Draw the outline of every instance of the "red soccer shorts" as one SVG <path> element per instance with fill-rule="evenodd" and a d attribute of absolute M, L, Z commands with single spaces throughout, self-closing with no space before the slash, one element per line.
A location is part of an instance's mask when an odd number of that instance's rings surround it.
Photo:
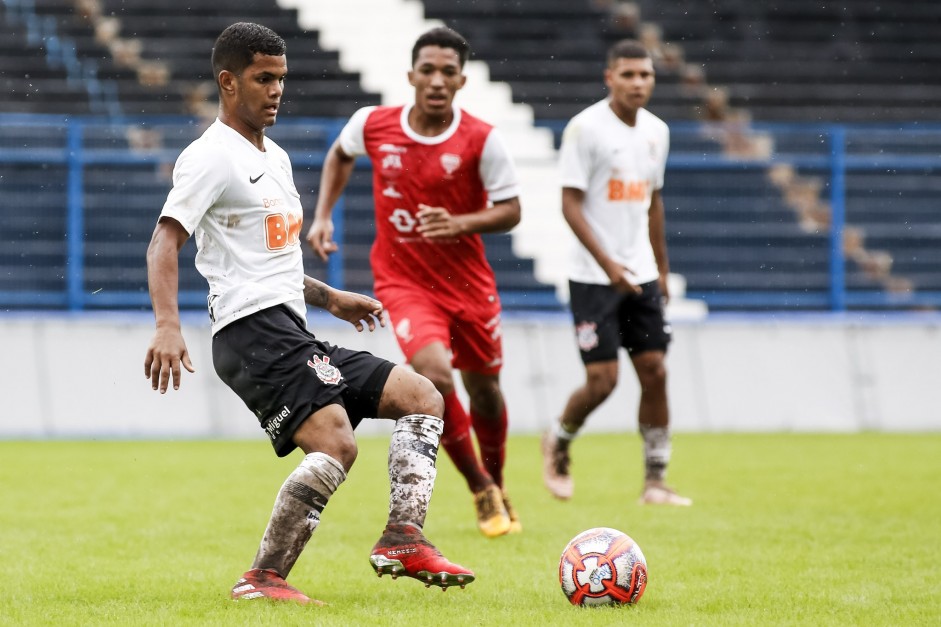
<path fill-rule="evenodd" d="M 409 363 L 418 351 L 435 342 L 440 342 L 452 353 L 452 368 L 492 375 L 499 373 L 502 365 L 502 331 L 500 317 L 501 308 L 498 297 L 494 296 L 492 302 L 488 299 L 470 300 L 460 307 L 436 300 L 434 295 L 420 289 L 393 287 L 376 290 L 376 296 L 383 304 L 389 316 L 398 343 Z"/>

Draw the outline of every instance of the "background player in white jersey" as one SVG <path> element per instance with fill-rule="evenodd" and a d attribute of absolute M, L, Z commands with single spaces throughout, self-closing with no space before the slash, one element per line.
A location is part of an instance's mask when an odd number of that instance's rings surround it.
<path fill-rule="evenodd" d="M 563 214 L 578 240 L 570 276 L 571 303 L 577 341 L 586 371 L 586 382 L 572 393 L 557 423 L 543 436 L 544 482 L 554 497 L 568 500 L 575 489 L 570 472 L 570 444 L 590 414 L 611 394 L 618 380 L 618 348 L 626 348 L 642 389 L 637 420 L 644 444 L 645 484 L 640 503 L 690 505 L 692 500 L 678 495 L 663 482 L 671 452 L 668 403 L 664 357 L 672 334 L 662 312 L 668 297 L 667 278 L 669 271 L 661 193 L 669 144 L 668 125 L 644 108 L 652 93 L 656 75 L 648 51 L 637 41 L 623 40 L 610 47 L 604 77 L 610 96 L 575 116 L 564 131 L 560 155 Z"/>
<path fill-rule="evenodd" d="M 490 538 L 522 530 L 521 522 L 506 493 L 503 474 L 507 434 L 507 411 L 498 376 L 502 367 L 501 307 L 494 274 L 486 259 L 481 233 L 508 231 L 520 221 L 519 188 L 514 165 L 499 133 L 492 126 L 453 105 L 453 99 L 466 80 L 462 70 L 471 50 L 463 36 L 444 26 L 422 33 L 413 46 L 409 81 L 416 91 L 413 105 L 368 107 L 355 112 L 326 156 L 315 215 L 307 240 L 322 259 L 338 248 L 333 237 L 332 210 L 349 179 L 357 155 L 365 154 L 372 160 L 376 234 L 370 257 L 376 296 L 382 300 L 393 323 L 400 348 L 415 370 L 430 379 L 445 398 L 443 445 L 473 494 L 479 531 Z M 452 368 L 458 369 L 470 399 L 469 417 L 457 395 Z M 471 435 L 471 423 L 481 452 L 479 460 Z"/>
<path fill-rule="evenodd" d="M 445 559 L 424 537 L 421 532 L 436 475 L 435 461 L 442 425 L 443 401 L 428 379 L 365 352 L 348 350 L 316 339 L 306 328 L 306 302 L 323 308 L 357 327 L 373 329 L 383 310 L 380 302 L 365 296 L 336 290 L 303 274 L 300 232 L 303 214 L 287 154 L 264 134 L 275 123 L 287 71 L 284 41 L 270 29 L 256 24 L 238 23 L 226 28 L 213 46 L 212 63 L 220 97 L 219 118 L 179 156 L 173 175 L 173 187 L 163 208 L 147 253 L 148 279 L 157 327 L 145 358 L 145 374 L 162 394 L 170 382 L 178 389 L 182 367 L 194 372 L 181 331 L 178 309 L 178 252 L 192 233 L 198 246 L 196 266 L 209 282 L 209 314 L 212 321 L 214 367 L 221 379 L 235 391 L 256 415 L 279 457 L 301 448 L 305 456 L 283 484 L 251 569 L 232 587 L 232 599 L 266 598 L 311 604 L 312 600 L 284 581 L 320 521 L 321 513 L 358 455 L 353 430 L 363 417 L 382 417 L 397 421 L 389 446 L 390 501 L 388 522 L 369 559 L 378 574 L 407 575 L 444 588 L 473 582 L 474 573 Z"/>

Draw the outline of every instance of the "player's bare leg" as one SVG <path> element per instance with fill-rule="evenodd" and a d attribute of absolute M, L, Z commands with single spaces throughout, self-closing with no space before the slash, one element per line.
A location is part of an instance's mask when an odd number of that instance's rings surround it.
<path fill-rule="evenodd" d="M 643 504 L 662 504 L 680 506 L 690 506 L 693 500 L 679 495 L 664 482 L 671 454 L 671 441 L 669 429 L 669 412 L 664 354 L 662 351 L 646 351 L 632 357 L 632 362 L 637 373 L 641 389 L 641 396 L 638 413 L 639 428 L 644 444 L 645 474 L 645 487 L 639 502 Z"/>
<path fill-rule="evenodd" d="M 343 481 L 357 454 L 356 442 L 345 411 L 341 405 L 329 405 L 312 414 L 298 429 L 293 438 L 295 442 L 306 454 L 296 469 L 289 475 L 277 495 L 271 516 L 252 566 L 232 588 L 232 599 L 254 599 L 263 598 L 309 604 L 321 604 L 286 583 L 286 579 L 320 521 L 320 516 L 329 499 Z"/>
<path fill-rule="evenodd" d="M 398 418 L 390 441 L 389 452 L 390 501 L 387 525 L 370 555 L 370 563 L 379 576 L 390 574 L 394 578 L 401 575 L 418 579 L 427 586 L 436 585 L 444 589 L 456 585 L 462 587 L 476 579 L 473 572 L 446 559 L 424 536 L 422 532 L 436 477 L 436 460 L 443 423 L 439 417 L 443 411 L 443 401 L 430 382 L 405 368 L 399 366 L 394 368 L 385 386 L 379 408 L 380 416 L 403 416 Z"/>
<path fill-rule="evenodd" d="M 445 401 L 444 428 L 441 443 L 465 480 L 474 497 L 478 528 L 486 537 L 496 537 L 507 533 L 512 525 L 503 501 L 500 487 L 480 463 L 470 432 L 470 420 L 455 392 L 453 371 L 447 349 L 439 342 L 434 342 L 420 350 L 412 357 L 411 364 L 416 371 L 428 378 L 442 395 Z"/>
<path fill-rule="evenodd" d="M 607 360 L 585 364 L 586 379 L 583 385 L 577 388 L 570 396 L 559 420 L 542 437 L 543 471 L 544 484 L 554 497 L 564 500 L 571 498 L 574 492 L 574 483 L 570 471 L 571 460 L 570 445 L 586 421 L 591 412 L 609 397 L 616 385 L 618 377 L 618 360 Z"/>

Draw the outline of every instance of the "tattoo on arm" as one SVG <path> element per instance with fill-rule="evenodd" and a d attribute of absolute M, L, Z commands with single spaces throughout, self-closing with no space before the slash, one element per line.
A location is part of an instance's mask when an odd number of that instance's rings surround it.
<path fill-rule="evenodd" d="M 305 280 L 304 293 L 305 302 L 315 307 L 323 308 L 327 306 L 329 295 L 327 288 L 324 284 L 317 282 L 313 282 Z"/>

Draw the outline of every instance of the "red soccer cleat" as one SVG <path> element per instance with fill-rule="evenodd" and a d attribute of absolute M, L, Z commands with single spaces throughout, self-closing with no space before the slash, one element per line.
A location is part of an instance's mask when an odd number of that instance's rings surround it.
<path fill-rule="evenodd" d="M 311 599 L 295 588 L 291 586 L 275 571 L 268 569 L 251 569 L 244 574 L 232 588 L 231 595 L 233 600 L 244 600 L 264 598 L 279 601 L 289 601 L 304 605 L 310 604 L 317 605 L 325 605 L 320 601 Z"/>
<path fill-rule="evenodd" d="M 378 575 L 390 574 L 394 579 L 403 575 L 417 579 L 429 587 L 433 585 L 439 586 L 444 590 L 451 586 L 457 585 L 462 588 L 476 579 L 473 572 L 461 566 L 450 562 L 426 539 L 418 528 L 412 525 L 387 525 L 382 536 L 374 547 L 369 561 Z"/>

